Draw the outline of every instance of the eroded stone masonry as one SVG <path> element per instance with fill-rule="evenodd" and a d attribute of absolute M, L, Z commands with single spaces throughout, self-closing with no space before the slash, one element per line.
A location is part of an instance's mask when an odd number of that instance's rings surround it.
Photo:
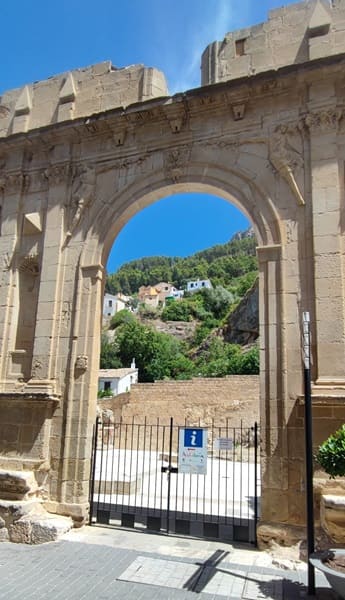
<path fill-rule="evenodd" d="M 202 56 L 202 87 L 169 97 L 163 73 L 141 66 L 118 69 L 106 62 L 3 93 L 0 104 L 1 287 L 0 336 L 0 504 L 10 511 L 6 502 L 35 500 L 51 513 L 72 517 L 77 524 L 87 519 L 92 428 L 95 422 L 102 294 L 108 253 L 120 230 L 136 212 L 166 195 L 182 191 L 209 191 L 235 204 L 251 219 L 257 239 L 260 274 L 260 329 L 261 351 L 260 400 L 263 475 L 262 508 L 259 539 L 277 536 L 287 540 L 289 530 L 303 536 L 305 521 L 303 390 L 301 354 L 301 311 L 310 311 L 312 332 L 314 441 L 316 445 L 345 421 L 344 204 L 345 114 L 345 0 L 312 0 L 271 11 L 267 23 L 226 35 L 223 41 L 211 43 Z M 26 535 L 32 540 L 33 530 L 28 524 Z"/>

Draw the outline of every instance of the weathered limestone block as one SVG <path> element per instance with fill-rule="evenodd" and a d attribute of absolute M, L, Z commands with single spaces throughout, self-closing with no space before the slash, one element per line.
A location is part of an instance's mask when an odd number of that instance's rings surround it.
<path fill-rule="evenodd" d="M 7 528 L 4 527 L 0 529 L 0 542 L 8 542 L 9 540 L 9 534 Z"/>
<path fill-rule="evenodd" d="M 265 550 L 271 548 L 273 543 L 279 546 L 285 546 L 289 547 L 297 545 L 301 540 L 305 539 L 305 527 L 295 527 L 288 525 L 278 525 L 273 523 L 261 522 L 257 529 L 258 549 Z"/>
<path fill-rule="evenodd" d="M 9 541 L 17 543 L 38 544 L 56 540 L 61 535 L 69 530 L 73 527 L 73 522 L 71 518 L 48 514 L 40 502 L 35 500 L 20 502 L 0 501 L 0 541 Z"/>
<path fill-rule="evenodd" d="M 0 470 L 0 497 L 5 500 L 25 500 L 37 494 L 38 490 L 37 482 L 34 473 L 31 471 L 14 471 Z"/>
<path fill-rule="evenodd" d="M 47 514 L 45 518 L 36 517 L 29 520 L 30 526 L 30 544 L 39 544 L 57 540 L 62 535 L 68 531 L 73 527 L 73 523 L 72 519 L 68 517 L 56 516 Z"/>
<path fill-rule="evenodd" d="M 321 497 L 320 510 L 321 526 L 332 539 L 337 543 L 345 543 L 345 496 L 329 495 L 322 495 Z"/>

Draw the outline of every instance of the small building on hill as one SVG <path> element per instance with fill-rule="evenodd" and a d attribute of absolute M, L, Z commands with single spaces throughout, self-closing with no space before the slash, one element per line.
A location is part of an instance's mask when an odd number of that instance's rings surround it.
<path fill-rule="evenodd" d="M 210 279 L 202 280 L 197 279 L 197 280 L 187 282 L 187 292 L 193 293 L 199 291 L 199 290 L 209 288 L 207 289 L 212 289 L 212 285 Z"/>
<path fill-rule="evenodd" d="M 167 282 L 161 282 L 151 286 L 142 286 L 139 288 L 138 295 L 139 302 L 156 308 L 159 306 L 164 306 L 167 298 L 179 299 L 183 297 L 184 292 L 183 290 L 179 290 L 174 286 Z"/>
<path fill-rule="evenodd" d="M 103 320 L 108 320 L 121 310 L 125 309 L 130 298 L 121 293 L 114 295 L 105 292 L 103 302 Z"/>
<path fill-rule="evenodd" d="M 98 382 L 98 392 L 109 392 L 109 396 L 115 396 L 122 393 L 129 392 L 132 384 L 138 383 L 138 370 L 135 366 L 135 361 L 133 361 L 130 368 L 108 369 L 102 369 L 99 371 Z"/>

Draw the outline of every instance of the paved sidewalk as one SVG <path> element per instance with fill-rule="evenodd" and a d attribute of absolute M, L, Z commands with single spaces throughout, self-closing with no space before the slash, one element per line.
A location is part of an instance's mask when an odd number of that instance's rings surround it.
<path fill-rule="evenodd" d="M 95 600 L 211 600 L 255 600 L 260 599 L 283 600 L 296 600 L 306 597 L 306 566 L 302 563 L 274 560 L 268 553 L 256 551 L 247 545 L 235 545 L 133 531 L 119 530 L 96 526 L 71 531 L 59 541 L 37 546 L 0 543 L 0 600 L 7 600 Z M 335 598 L 322 574 L 317 572 L 317 599 L 330 600 Z M 284 564 L 290 569 L 282 568 Z"/>

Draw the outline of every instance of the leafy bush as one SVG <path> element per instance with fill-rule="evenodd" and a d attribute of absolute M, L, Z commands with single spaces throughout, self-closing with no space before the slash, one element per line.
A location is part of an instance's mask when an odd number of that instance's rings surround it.
<path fill-rule="evenodd" d="M 154 319 L 159 318 L 160 314 L 160 309 L 157 308 L 146 304 L 141 304 L 139 307 L 139 314 L 141 318 L 145 319 Z"/>
<path fill-rule="evenodd" d="M 120 368 L 123 366 L 119 358 L 118 353 L 118 347 L 116 341 L 110 341 L 106 335 L 102 335 L 101 342 L 100 365 L 100 369 L 107 369 Z"/>
<path fill-rule="evenodd" d="M 112 317 L 110 322 L 109 329 L 115 329 L 122 324 L 131 322 L 136 319 L 135 318 L 133 314 L 133 313 L 126 309 L 124 309 L 119 311 Z"/>
<path fill-rule="evenodd" d="M 329 476 L 333 479 L 338 476 L 343 477 L 345 476 L 345 424 L 343 424 L 341 428 L 333 434 L 329 436 L 327 440 L 319 447 L 316 457 L 316 460 Z"/>
<path fill-rule="evenodd" d="M 234 294 L 219 284 L 216 288 L 212 289 L 205 289 L 201 292 L 203 297 L 204 303 L 204 308 L 208 311 L 212 313 L 214 317 L 219 319 L 223 317 L 229 309 L 230 305 L 235 301 Z"/>
<path fill-rule="evenodd" d="M 259 374 L 260 370 L 259 349 L 257 346 L 254 346 L 249 350 L 241 355 L 240 366 L 241 374 L 251 374 L 249 375 Z"/>
<path fill-rule="evenodd" d="M 113 393 L 111 389 L 108 389 L 104 390 L 98 390 L 98 392 L 97 394 L 98 398 L 103 398 L 112 397 L 113 395 Z"/>
<path fill-rule="evenodd" d="M 189 303 L 183 300 L 180 300 L 175 302 L 169 302 L 164 308 L 162 312 L 161 317 L 163 321 L 182 321 L 187 322 L 191 320 L 192 312 L 191 307 Z"/>

